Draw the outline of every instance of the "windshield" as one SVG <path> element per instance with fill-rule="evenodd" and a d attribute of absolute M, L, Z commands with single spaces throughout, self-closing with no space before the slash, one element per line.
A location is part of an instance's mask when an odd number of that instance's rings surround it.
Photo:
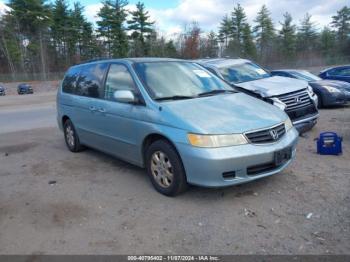
<path fill-rule="evenodd" d="M 296 78 L 308 81 L 308 82 L 313 81 L 318 81 L 322 79 L 317 76 L 307 71 L 294 71 L 290 73 L 296 77 Z"/>
<path fill-rule="evenodd" d="M 174 98 L 195 98 L 205 93 L 218 94 L 222 92 L 216 92 L 217 90 L 228 91 L 234 91 L 231 87 L 223 81 L 197 64 L 189 62 L 171 62 L 148 62 L 136 63 L 134 66 L 135 70 L 140 78 L 149 90 L 153 99 L 158 100 L 169 98 L 169 99 Z"/>
<path fill-rule="evenodd" d="M 224 67 L 220 68 L 220 72 L 225 80 L 231 83 L 238 83 L 251 81 L 260 79 L 270 77 L 270 74 L 263 69 L 257 65 L 249 62 L 238 64 L 237 64 Z"/>

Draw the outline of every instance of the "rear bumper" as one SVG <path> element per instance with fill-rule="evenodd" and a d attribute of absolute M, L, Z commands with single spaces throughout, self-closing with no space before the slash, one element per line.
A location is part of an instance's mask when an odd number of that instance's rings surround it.
<path fill-rule="evenodd" d="M 293 128 L 285 134 L 283 138 L 277 142 L 272 144 L 259 145 L 249 144 L 238 146 L 219 148 L 198 148 L 185 144 L 177 144 L 176 146 L 180 154 L 186 173 L 188 183 L 206 187 L 222 187 L 245 183 L 264 177 L 272 175 L 281 171 L 291 163 L 295 155 L 296 146 L 298 138 L 298 132 Z M 287 148 L 292 148 L 292 158 L 280 166 L 273 166 L 275 152 L 282 150 Z"/>

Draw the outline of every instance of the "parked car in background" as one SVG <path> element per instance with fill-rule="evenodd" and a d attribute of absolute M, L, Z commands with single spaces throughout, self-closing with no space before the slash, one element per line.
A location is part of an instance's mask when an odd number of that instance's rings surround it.
<path fill-rule="evenodd" d="M 213 59 L 197 60 L 197 62 L 213 73 L 232 85 L 232 87 L 237 88 L 241 91 L 272 104 L 285 111 L 289 116 L 300 133 L 310 130 L 317 122 L 318 116 L 317 103 L 317 97 L 307 82 L 295 79 L 289 79 L 284 77 L 274 76 L 250 60 L 242 59 L 223 59 Z"/>
<path fill-rule="evenodd" d="M 318 97 L 318 107 L 326 106 L 341 105 L 346 104 L 350 99 L 350 83 L 342 81 L 332 80 L 323 80 L 319 77 L 305 70 L 286 69 L 284 70 L 275 70 L 271 71 L 271 74 L 277 76 L 281 76 L 293 78 L 307 81 L 312 88 L 315 93 Z"/>
<path fill-rule="evenodd" d="M 343 65 L 345 66 L 341 66 L 329 68 L 324 70 L 320 72 L 319 76 L 323 79 L 338 80 L 348 82 L 350 83 L 350 65 Z"/>
<path fill-rule="evenodd" d="M 185 190 L 188 184 L 210 187 L 220 187 L 244 183 L 280 172 L 291 162 L 295 154 L 298 133 L 287 115 L 276 107 L 242 93 L 235 91 L 225 82 L 195 63 L 181 60 L 148 58 L 101 60 L 71 67 L 66 74 L 57 95 L 57 119 L 59 127 L 63 130 L 67 148 L 74 153 L 80 151 L 83 145 L 97 149 L 147 169 L 151 182 L 160 193 L 173 196 Z"/>
<path fill-rule="evenodd" d="M 2 86 L 0 86 L 0 96 L 5 96 L 6 94 L 5 88 Z"/>
<path fill-rule="evenodd" d="M 24 83 L 20 84 L 19 84 L 17 88 L 17 92 L 19 95 L 24 94 L 33 94 L 33 89 L 31 85 Z"/>

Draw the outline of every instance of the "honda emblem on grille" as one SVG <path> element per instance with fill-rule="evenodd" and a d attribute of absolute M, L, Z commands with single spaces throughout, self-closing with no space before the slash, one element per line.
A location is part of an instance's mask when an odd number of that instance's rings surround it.
<path fill-rule="evenodd" d="M 279 137 L 279 135 L 277 131 L 275 130 L 270 130 L 269 132 L 271 136 L 273 139 L 273 140 L 277 140 Z"/>
<path fill-rule="evenodd" d="M 302 102 L 301 97 L 296 97 L 295 100 L 296 103 L 298 104 Z"/>

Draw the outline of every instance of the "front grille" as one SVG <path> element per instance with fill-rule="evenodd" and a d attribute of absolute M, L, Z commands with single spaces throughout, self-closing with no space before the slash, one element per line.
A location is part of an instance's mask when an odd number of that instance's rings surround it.
<path fill-rule="evenodd" d="M 302 91 L 298 91 L 291 93 L 278 96 L 277 97 L 279 100 L 286 104 L 286 105 L 287 106 L 285 110 L 288 114 L 288 112 L 293 111 L 307 107 L 313 104 L 313 103 L 307 91 L 308 90 L 300 90 Z"/>
<path fill-rule="evenodd" d="M 245 133 L 246 138 L 252 143 L 257 144 L 270 143 L 275 142 L 282 138 L 286 132 L 284 123 L 283 123 L 274 127 L 261 130 L 252 132 Z"/>
<path fill-rule="evenodd" d="M 291 111 L 286 112 L 290 118 L 291 120 L 295 121 L 300 120 L 309 116 L 313 115 L 317 113 L 317 110 L 315 106 L 314 105 L 310 105 L 308 106 L 297 110 Z"/>

